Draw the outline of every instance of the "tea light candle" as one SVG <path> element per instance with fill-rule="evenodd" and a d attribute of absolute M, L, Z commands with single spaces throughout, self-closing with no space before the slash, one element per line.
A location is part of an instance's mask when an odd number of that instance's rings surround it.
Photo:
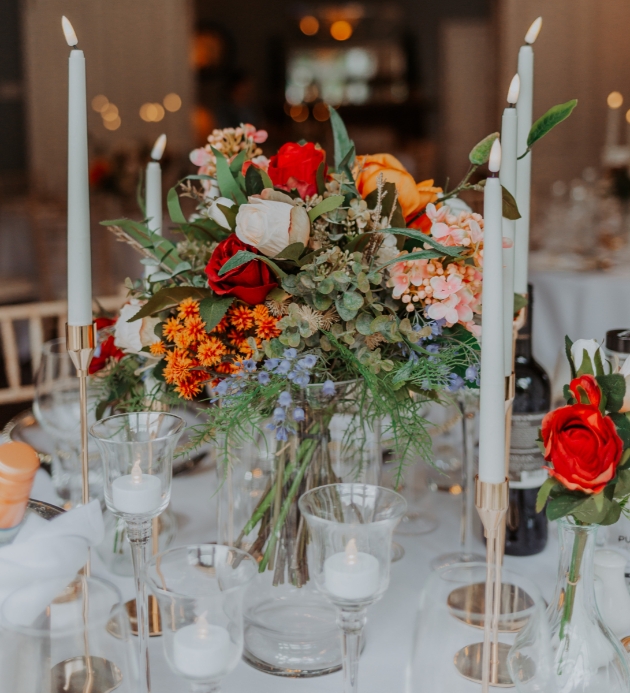
<path fill-rule="evenodd" d="M 36 472 L 39 467 L 39 457 L 33 448 L 25 443 L 16 441 L 0 445 L 0 529 L 10 529 L 20 524 L 24 516 Z"/>
<path fill-rule="evenodd" d="M 324 567 L 325 588 L 334 596 L 346 600 L 361 600 L 370 598 L 377 593 L 380 585 L 380 568 L 378 560 L 372 555 L 358 551 L 354 537 L 348 542 L 345 551 L 336 553 L 325 560 Z"/>
<path fill-rule="evenodd" d="M 130 474 L 119 477 L 113 481 L 112 486 L 113 506 L 120 512 L 135 515 L 142 515 L 151 513 L 158 509 L 162 503 L 162 487 L 160 479 L 156 476 L 142 473 L 139 461 L 135 461 Z"/>
<path fill-rule="evenodd" d="M 175 633 L 173 641 L 173 657 L 175 666 L 183 676 L 192 678 L 210 680 L 218 678 L 224 674 L 229 662 L 232 646 L 228 631 L 224 627 L 208 624 L 204 613 L 197 618 L 195 623 L 180 629 Z"/>

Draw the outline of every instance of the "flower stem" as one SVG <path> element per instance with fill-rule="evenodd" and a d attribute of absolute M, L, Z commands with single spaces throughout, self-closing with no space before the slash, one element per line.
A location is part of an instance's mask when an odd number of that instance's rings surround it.
<path fill-rule="evenodd" d="M 568 574 L 559 637 L 560 641 L 564 639 L 566 626 L 570 623 L 573 613 L 577 584 L 580 579 L 580 573 L 583 555 L 585 550 L 588 538 L 588 531 L 578 528 L 576 532 Z"/>

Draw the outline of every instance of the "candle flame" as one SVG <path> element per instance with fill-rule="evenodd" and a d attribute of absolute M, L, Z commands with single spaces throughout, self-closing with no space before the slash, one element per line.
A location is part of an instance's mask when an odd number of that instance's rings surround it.
<path fill-rule="evenodd" d="M 62 27 L 68 46 L 73 47 L 78 44 L 78 39 L 76 34 L 70 21 L 64 16 L 62 16 Z"/>
<path fill-rule="evenodd" d="M 209 632 L 208 623 L 206 618 L 207 610 L 200 615 L 195 620 L 197 627 L 197 635 L 200 639 L 204 639 L 208 637 Z"/>
<path fill-rule="evenodd" d="M 494 142 L 492 146 L 489 158 L 488 166 L 489 170 L 493 173 L 497 173 L 500 169 L 501 163 L 501 145 L 500 140 L 498 137 Z"/>
<path fill-rule="evenodd" d="M 136 460 L 133 465 L 131 471 L 132 483 L 137 484 L 141 483 L 143 475 L 139 460 Z"/>
<path fill-rule="evenodd" d="M 538 36 L 542 26 L 542 17 L 538 17 L 532 24 L 528 30 L 525 36 L 525 43 L 532 45 L 536 40 Z"/>
<path fill-rule="evenodd" d="M 346 546 L 345 551 L 345 560 L 346 564 L 351 565 L 356 565 L 358 561 L 358 551 L 355 539 L 353 537 Z"/>
<path fill-rule="evenodd" d="M 162 158 L 165 148 L 167 140 L 166 134 L 161 134 L 157 139 L 154 145 L 151 153 L 151 157 L 154 161 L 158 161 Z"/>
<path fill-rule="evenodd" d="M 519 97 L 520 91 L 520 77 L 517 72 L 512 79 L 509 88 L 507 98 L 507 102 L 513 105 L 517 103 Z"/>

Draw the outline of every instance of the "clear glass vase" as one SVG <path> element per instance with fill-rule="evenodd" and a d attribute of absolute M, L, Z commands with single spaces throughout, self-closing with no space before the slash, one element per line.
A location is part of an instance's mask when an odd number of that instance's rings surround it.
<path fill-rule="evenodd" d="M 252 666 L 272 674 L 296 678 L 317 676 L 341 669 L 342 658 L 335 609 L 315 588 L 310 578 L 307 557 L 307 527 L 298 510 L 298 500 L 306 491 L 319 486 L 341 482 L 378 484 L 382 459 L 380 426 L 368 426 L 361 417 L 360 394 L 364 389 L 359 381 L 336 383 L 335 396 L 325 396 L 320 385 L 308 385 L 301 404 L 306 414 L 297 434 L 284 441 L 277 441 L 264 425 L 243 434 L 240 441 L 219 442 L 214 451 L 220 476 L 219 509 L 219 541 L 246 550 L 258 560 L 260 573 L 245 597 L 245 642 L 244 657 Z"/>
<path fill-rule="evenodd" d="M 625 652 L 619 640 L 603 621 L 596 604 L 594 581 L 594 556 L 597 525 L 578 525 L 564 518 L 558 521 L 560 558 L 555 595 L 547 611 L 550 647 L 548 652 L 540 652 L 526 628 L 518 636 L 511 654 L 510 669 L 518 690 L 524 693 L 542 692 L 559 693 L 628 693 L 630 689 L 630 673 Z"/>

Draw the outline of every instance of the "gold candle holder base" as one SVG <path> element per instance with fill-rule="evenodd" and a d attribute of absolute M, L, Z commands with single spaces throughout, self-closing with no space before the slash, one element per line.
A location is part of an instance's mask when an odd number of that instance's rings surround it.
<path fill-rule="evenodd" d="M 153 595 L 149 595 L 148 600 L 149 628 L 149 637 L 157 637 L 162 635 L 161 617 L 157 600 Z M 125 608 L 129 618 L 131 634 L 137 636 L 138 634 L 138 628 L 136 604 L 136 600 L 134 599 L 125 603 Z"/>
<path fill-rule="evenodd" d="M 122 672 L 115 664 L 105 658 L 80 656 L 59 662 L 51 670 L 51 684 L 50 689 L 51 693 L 109 693 L 120 686 L 123 679 Z"/>
<path fill-rule="evenodd" d="M 454 657 L 454 663 L 460 675 L 465 678 L 476 683 L 482 683 L 483 657 L 483 643 L 476 643 L 465 647 L 458 651 Z M 491 659 L 490 666 L 491 672 L 495 672 L 489 683 L 491 686 L 501 688 L 509 688 L 514 687 L 507 665 L 507 657 L 511 646 L 504 643 L 498 643 L 498 662 Z"/>

